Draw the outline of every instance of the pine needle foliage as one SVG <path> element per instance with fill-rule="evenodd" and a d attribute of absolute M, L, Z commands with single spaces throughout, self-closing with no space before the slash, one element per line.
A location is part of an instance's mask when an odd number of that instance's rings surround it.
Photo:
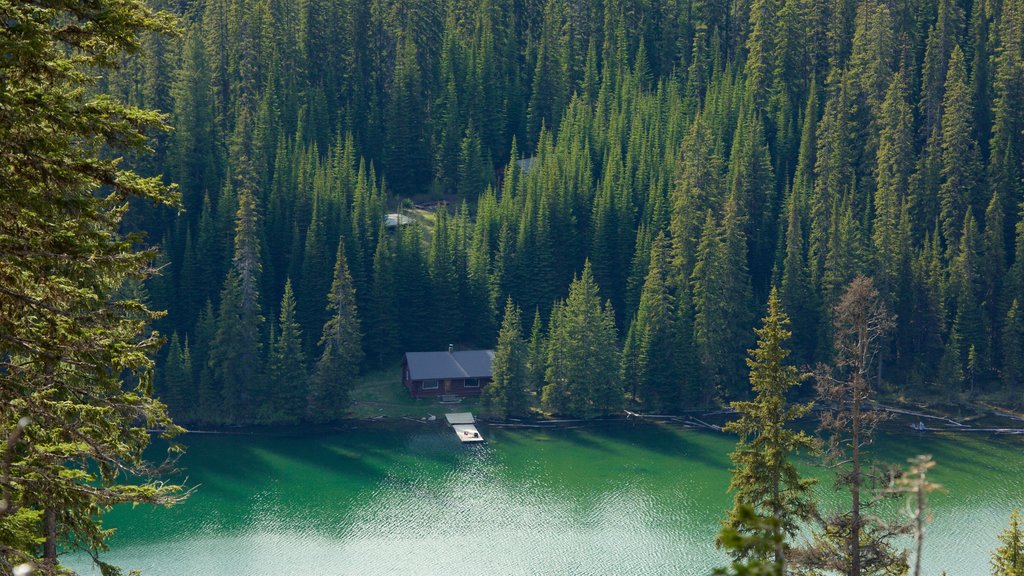
<path fill-rule="evenodd" d="M 730 457 L 734 465 L 729 489 L 734 493 L 734 507 L 725 523 L 726 527 L 742 532 L 745 507 L 751 507 L 759 514 L 774 518 L 777 544 L 768 554 L 775 563 L 785 566 L 788 541 L 798 534 L 802 523 L 815 517 L 816 505 L 812 490 L 815 480 L 802 477 L 791 458 L 801 452 L 814 454 L 817 447 L 815 440 L 805 432 L 786 428 L 788 424 L 807 415 L 814 403 L 794 404 L 787 401 L 788 392 L 811 376 L 784 362 L 790 353 L 783 345 L 791 336 L 788 317 L 782 309 L 778 292 L 774 287 L 769 296 L 767 313 L 760 328 L 755 329 L 758 348 L 749 351 L 750 383 L 755 396 L 751 401 L 733 402 L 730 407 L 741 415 L 725 425 L 724 430 L 739 434 L 739 442 Z"/>

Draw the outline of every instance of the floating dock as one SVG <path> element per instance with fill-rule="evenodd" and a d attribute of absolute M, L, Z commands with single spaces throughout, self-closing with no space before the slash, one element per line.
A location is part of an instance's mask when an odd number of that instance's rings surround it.
<path fill-rule="evenodd" d="M 446 420 L 455 432 L 461 443 L 468 443 L 483 442 L 484 439 L 475 426 L 475 419 L 471 413 L 466 412 L 464 413 L 449 413 L 445 415 Z"/>

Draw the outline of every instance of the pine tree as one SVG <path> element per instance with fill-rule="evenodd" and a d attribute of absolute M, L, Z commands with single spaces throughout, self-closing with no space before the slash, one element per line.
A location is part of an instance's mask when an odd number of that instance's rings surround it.
<path fill-rule="evenodd" d="M 1019 510 L 1014 510 L 1011 514 L 1009 527 L 1001 533 L 998 538 L 1002 545 L 995 550 L 992 555 L 992 576 L 1019 576 L 1024 574 L 1024 531 L 1020 527 Z"/>
<path fill-rule="evenodd" d="M 310 385 L 306 408 L 309 419 L 315 422 L 329 422 L 342 416 L 348 404 L 348 394 L 358 374 L 363 355 L 361 324 L 356 304 L 356 294 L 348 267 L 343 243 L 339 243 L 331 288 L 327 295 L 327 309 L 328 319 L 324 325 L 318 345 L 321 350 Z"/>
<path fill-rule="evenodd" d="M 874 204 L 873 240 L 881 291 L 886 294 L 895 288 L 896 277 L 900 269 L 900 256 L 903 249 L 900 233 L 901 215 L 913 168 L 913 121 L 912 110 L 907 100 L 908 92 L 904 71 L 900 70 L 892 79 L 881 105 L 879 121 L 880 127 L 879 142 L 876 163 L 876 186 Z"/>
<path fill-rule="evenodd" d="M 0 465 L 0 571 L 64 574 L 58 547 L 70 542 L 94 559 L 103 571 L 113 573 L 116 569 L 97 560 L 112 532 L 101 527 L 98 511 L 121 503 L 171 504 L 182 499 L 179 486 L 160 480 L 161 471 L 143 459 L 154 428 L 166 439 L 182 431 L 168 416 L 165 406 L 153 396 L 153 357 L 162 341 L 149 327 L 160 316 L 124 286 L 138 287 L 151 273 L 155 250 L 144 250 L 138 221 L 126 217 L 129 203 L 172 212 L 178 205 L 174 190 L 159 177 L 148 177 L 124 167 L 123 157 L 146 154 L 151 137 L 160 140 L 166 129 L 161 114 L 129 105 L 116 96 L 103 94 L 99 81 L 114 74 L 124 57 L 139 50 L 147 33 L 170 34 L 174 29 L 173 17 L 142 2 L 97 0 L 44 6 L 20 2 L 5 4 L 0 100 L 0 154 L 4 158 L 0 188 L 0 237 L 4 238 L 0 285 L 0 354 L 6 366 L 0 371 L 0 428 L 6 436 Z"/>
<path fill-rule="evenodd" d="M 544 336 L 542 322 L 539 308 L 537 308 L 533 319 L 528 347 L 527 375 L 529 384 L 526 388 L 540 397 L 544 385 L 546 364 L 546 354 L 547 348 Z"/>
<path fill-rule="evenodd" d="M 529 407 L 528 370 L 528 349 L 521 332 L 520 312 L 510 298 L 507 302 L 492 365 L 492 380 L 483 390 L 481 402 L 484 410 L 497 418 L 526 415 Z"/>
<path fill-rule="evenodd" d="M 773 288 L 769 296 L 767 313 L 760 328 L 754 330 L 758 337 L 758 347 L 750 352 L 747 364 L 750 369 L 750 383 L 755 396 L 751 401 L 731 403 L 731 408 L 740 414 L 739 418 L 726 424 L 724 430 L 739 434 L 737 446 L 731 457 L 734 466 L 730 488 L 734 495 L 734 507 L 724 525 L 741 533 L 745 532 L 743 507 L 750 506 L 758 513 L 776 520 L 773 535 L 776 545 L 756 557 L 772 560 L 784 568 L 789 545 L 785 542 L 798 535 L 803 523 L 815 517 L 816 509 L 812 488 L 814 480 L 801 477 L 790 457 L 799 452 L 814 453 L 815 441 L 804 432 L 786 429 L 786 423 L 806 416 L 813 404 L 789 404 L 786 399 L 789 390 L 811 375 L 799 373 L 796 367 L 784 363 L 790 352 L 783 346 L 791 336 L 788 317 L 782 309 L 778 291 Z"/>
<path fill-rule="evenodd" d="M 261 330 L 264 319 L 261 312 L 258 287 L 260 282 L 261 265 L 255 201 L 249 189 L 243 189 L 239 195 L 232 266 L 225 280 L 221 293 L 216 333 L 210 346 L 209 361 L 214 379 L 220 384 L 223 406 L 218 419 L 225 423 L 237 424 L 253 422 L 255 410 L 263 392 L 263 344 Z"/>
<path fill-rule="evenodd" d="M 551 314 L 548 333 L 548 355 L 542 403 L 547 411 L 586 418 L 610 414 L 619 410 L 623 401 L 622 383 L 619 379 L 619 355 L 613 311 L 609 305 L 602 306 L 591 267 L 588 260 L 581 275 L 575 278 L 569 288 L 569 296 L 564 302 L 556 304 Z"/>
<path fill-rule="evenodd" d="M 636 318 L 630 328 L 630 333 L 634 335 L 634 343 L 631 350 L 623 353 L 623 366 L 628 362 L 637 362 L 637 369 L 630 372 L 635 381 L 623 380 L 634 389 L 641 399 L 643 408 L 653 412 L 672 411 L 681 408 L 682 382 L 675 346 L 677 341 L 675 321 L 676 302 L 671 291 L 671 243 L 664 234 L 659 234 L 651 249 L 650 264 L 641 294 L 639 309 Z"/>
<path fill-rule="evenodd" d="M 268 374 L 269 380 L 258 416 L 260 422 L 278 424 L 294 424 L 303 417 L 308 384 L 308 375 L 302 343 L 302 332 L 296 317 L 296 303 L 291 281 L 287 279 L 284 289 L 274 338 L 272 338 Z"/>
<path fill-rule="evenodd" d="M 1003 359 L 1002 372 L 1002 379 L 1006 393 L 1015 393 L 1016 397 L 1011 400 L 1018 403 L 1023 399 L 1019 391 L 1024 383 L 1024 312 L 1020 308 L 1019 301 L 1014 299 L 1003 323 L 1002 342 L 1002 355 Z"/>
<path fill-rule="evenodd" d="M 976 190 L 979 167 L 978 151 L 974 138 L 971 95 L 967 80 L 967 74 L 962 50 L 957 45 L 953 50 L 950 58 L 943 104 L 942 129 L 942 159 L 941 174 L 942 182 L 939 193 L 943 235 L 948 249 L 952 250 L 959 245 L 964 218 L 971 207 L 979 214 L 983 208 L 977 205 L 979 198 Z"/>
<path fill-rule="evenodd" d="M 187 335 L 182 348 L 177 332 L 173 333 L 168 345 L 168 354 L 163 366 L 160 395 L 162 400 L 166 403 L 169 413 L 182 422 L 194 419 L 195 415 L 189 408 L 191 404 L 190 399 L 194 397 L 191 354 L 189 349 Z"/>
<path fill-rule="evenodd" d="M 785 248 L 779 292 L 780 304 L 782 308 L 790 311 L 794 328 L 793 351 L 794 358 L 799 362 L 809 362 L 813 357 L 814 351 L 817 347 L 817 316 L 814 301 L 815 293 L 810 289 L 804 246 L 800 212 L 797 197 L 791 194 L 786 204 L 787 224 L 785 239 Z"/>
<path fill-rule="evenodd" d="M 389 238 L 384 238 L 378 244 L 373 257 L 373 270 L 370 288 L 369 306 L 365 314 L 367 327 L 366 336 L 366 348 L 368 356 L 372 359 L 377 367 L 382 367 L 397 349 L 398 343 L 397 339 L 398 325 L 397 316 L 399 308 L 395 299 L 396 291 L 394 269 L 394 259 Z"/>

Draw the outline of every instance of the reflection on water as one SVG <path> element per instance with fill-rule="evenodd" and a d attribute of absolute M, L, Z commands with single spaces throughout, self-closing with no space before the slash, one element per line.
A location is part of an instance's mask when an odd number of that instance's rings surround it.
<path fill-rule="evenodd" d="M 105 560 L 154 576 L 192 574 L 448 575 L 465 573 L 543 575 L 705 575 L 724 560 L 713 544 L 719 520 L 729 506 L 727 454 L 733 443 L 728 437 L 649 426 L 542 432 L 484 430 L 491 442 L 481 446 L 463 446 L 443 427 L 426 427 L 409 430 L 360 430 L 330 435 L 189 436 L 185 466 L 200 490 L 186 503 L 171 509 L 118 509 L 104 520 L 120 530 Z M 961 576 L 987 575 L 989 553 L 1013 506 L 1024 500 L 1019 445 L 978 439 L 916 439 L 884 442 L 878 451 L 889 460 L 901 462 L 914 451 L 931 452 L 940 463 L 934 475 L 952 494 L 935 498 L 935 517 L 926 541 L 926 574 L 945 570 Z M 837 498 L 827 486 L 822 486 L 822 497 Z M 90 573 L 80 561 L 69 563 Z"/>

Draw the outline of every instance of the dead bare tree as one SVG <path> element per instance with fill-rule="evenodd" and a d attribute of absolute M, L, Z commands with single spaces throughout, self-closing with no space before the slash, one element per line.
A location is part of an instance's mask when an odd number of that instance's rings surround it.
<path fill-rule="evenodd" d="M 800 554 L 800 561 L 805 567 L 835 571 L 851 576 L 866 574 L 898 574 L 906 565 L 906 554 L 898 552 L 889 544 L 893 537 L 906 532 L 906 527 L 888 524 L 866 511 L 878 500 L 890 477 L 865 461 L 864 448 L 872 443 L 877 426 L 889 417 L 885 411 L 870 410 L 871 387 L 870 374 L 884 339 L 895 323 L 869 277 L 857 276 L 835 306 L 833 317 L 835 358 L 833 366 L 820 364 L 815 371 L 816 385 L 820 405 L 824 406 L 819 429 L 825 439 L 825 464 L 836 471 L 836 489 L 850 491 L 851 505 L 850 510 L 821 519 L 823 528 L 809 547 Z"/>

